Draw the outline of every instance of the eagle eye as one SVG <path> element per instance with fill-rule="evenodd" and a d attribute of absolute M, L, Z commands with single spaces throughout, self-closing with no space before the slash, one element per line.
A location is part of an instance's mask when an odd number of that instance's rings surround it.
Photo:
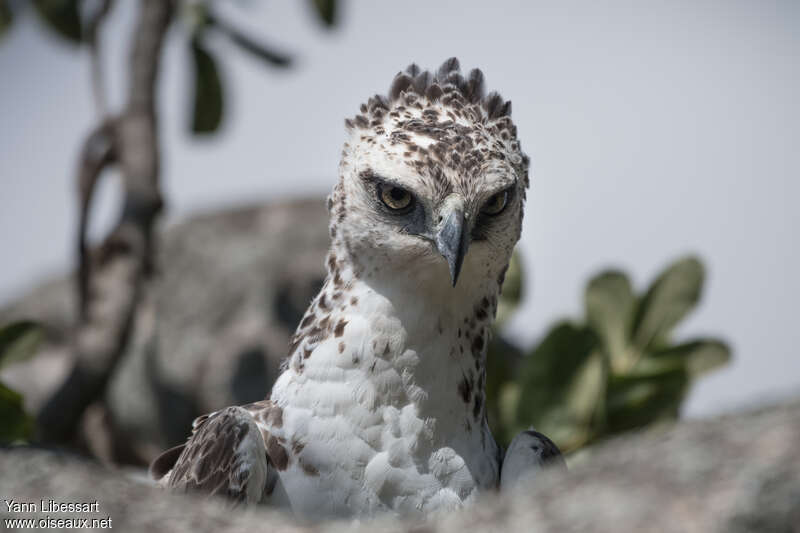
<path fill-rule="evenodd" d="M 481 209 L 481 213 L 491 216 L 499 215 L 506 207 L 508 203 L 508 197 L 509 195 L 508 190 L 504 190 L 493 195 L 488 199 Z"/>
<path fill-rule="evenodd" d="M 381 202 L 392 212 L 398 214 L 408 213 L 414 205 L 414 196 L 407 190 L 397 186 L 391 185 L 380 185 L 378 188 L 378 196 Z"/>

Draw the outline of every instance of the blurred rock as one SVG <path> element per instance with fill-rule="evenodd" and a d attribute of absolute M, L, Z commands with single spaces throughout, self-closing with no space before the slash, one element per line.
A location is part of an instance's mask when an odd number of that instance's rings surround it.
<path fill-rule="evenodd" d="M 162 237 L 157 279 L 138 314 L 132 343 L 114 374 L 104 401 L 89 408 L 84 418 L 82 439 L 91 452 L 105 461 L 145 464 L 161 450 L 185 439 L 194 417 L 221 407 L 264 399 L 285 356 L 289 337 L 324 279 L 324 257 L 328 247 L 327 212 L 322 198 L 230 210 L 194 217 L 165 230 Z M 46 325 L 46 341 L 37 355 L 28 361 L 3 369 L 0 378 L 24 394 L 27 408 L 35 414 L 70 369 L 70 330 L 75 318 L 73 280 L 66 278 L 49 282 L 0 311 L 0 323 L 27 317 Z"/>
<path fill-rule="evenodd" d="M 689 532 L 800 532 L 800 403 L 800 399 L 785 404 L 710 420 L 692 421 L 621 437 L 594 448 L 584 463 L 567 472 L 551 471 L 534 480 L 526 481 L 514 492 L 488 496 L 467 510 L 434 519 L 424 526 L 385 518 L 353 524 L 341 523 L 301 527 L 282 514 L 266 509 L 228 511 L 218 500 L 210 501 L 164 492 L 77 458 L 34 449 L 0 450 L 0 494 L 24 502 L 50 498 L 63 502 L 99 500 L 100 516 L 112 516 L 114 529 L 202 533 L 239 530 L 298 531 L 431 531 L 461 533 L 465 531 L 600 532 L 641 531 Z M 10 516 L 3 505 L 0 518 Z"/>

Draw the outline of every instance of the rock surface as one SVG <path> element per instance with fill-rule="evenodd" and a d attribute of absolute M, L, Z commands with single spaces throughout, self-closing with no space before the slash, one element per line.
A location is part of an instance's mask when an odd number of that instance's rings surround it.
<path fill-rule="evenodd" d="M 285 515 L 267 509 L 229 510 L 221 500 L 208 501 L 179 494 L 167 493 L 75 457 L 41 450 L 23 448 L 0 450 L 0 498 L 31 502 L 51 498 L 59 502 L 99 501 L 99 513 L 77 515 L 66 513 L 61 517 L 112 517 L 114 529 L 203 533 L 227 531 L 430 531 L 461 533 L 465 531 L 602 532 L 638 531 L 696 532 L 799 532 L 800 524 L 800 399 L 788 403 L 715 419 L 686 422 L 617 438 L 595 448 L 581 464 L 564 474 L 554 471 L 529 481 L 510 494 L 490 495 L 464 511 L 433 519 L 426 524 L 416 524 L 385 518 L 353 524 L 347 523 L 300 525 Z M 43 513 L 9 513 L 2 503 L 0 519 L 12 517 L 40 517 Z"/>

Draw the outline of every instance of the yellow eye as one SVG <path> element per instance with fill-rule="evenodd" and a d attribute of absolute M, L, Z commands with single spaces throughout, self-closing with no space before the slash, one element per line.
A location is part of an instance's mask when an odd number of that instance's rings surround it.
<path fill-rule="evenodd" d="M 413 203 L 414 198 L 410 192 L 399 187 L 389 185 L 380 187 L 379 192 L 379 198 L 391 211 L 400 211 L 409 210 Z"/>
<path fill-rule="evenodd" d="M 483 213 L 492 216 L 500 214 L 504 210 L 507 205 L 508 199 L 508 191 L 502 191 L 491 196 L 480 211 Z"/>

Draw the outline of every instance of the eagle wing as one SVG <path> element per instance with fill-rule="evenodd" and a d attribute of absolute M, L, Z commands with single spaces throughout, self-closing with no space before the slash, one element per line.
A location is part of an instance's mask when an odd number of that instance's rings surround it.
<path fill-rule="evenodd" d="M 226 496 L 236 505 L 242 503 L 259 503 L 271 494 L 278 480 L 277 472 L 270 463 L 262 433 L 256 418 L 263 408 L 269 408 L 272 402 L 264 401 L 242 407 L 234 406 L 199 417 L 194 421 L 192 434 L 186 443 L 167 450 L 154 460 L 150 468 L 150 474 L 162 486 L 175 490 Z"/>

